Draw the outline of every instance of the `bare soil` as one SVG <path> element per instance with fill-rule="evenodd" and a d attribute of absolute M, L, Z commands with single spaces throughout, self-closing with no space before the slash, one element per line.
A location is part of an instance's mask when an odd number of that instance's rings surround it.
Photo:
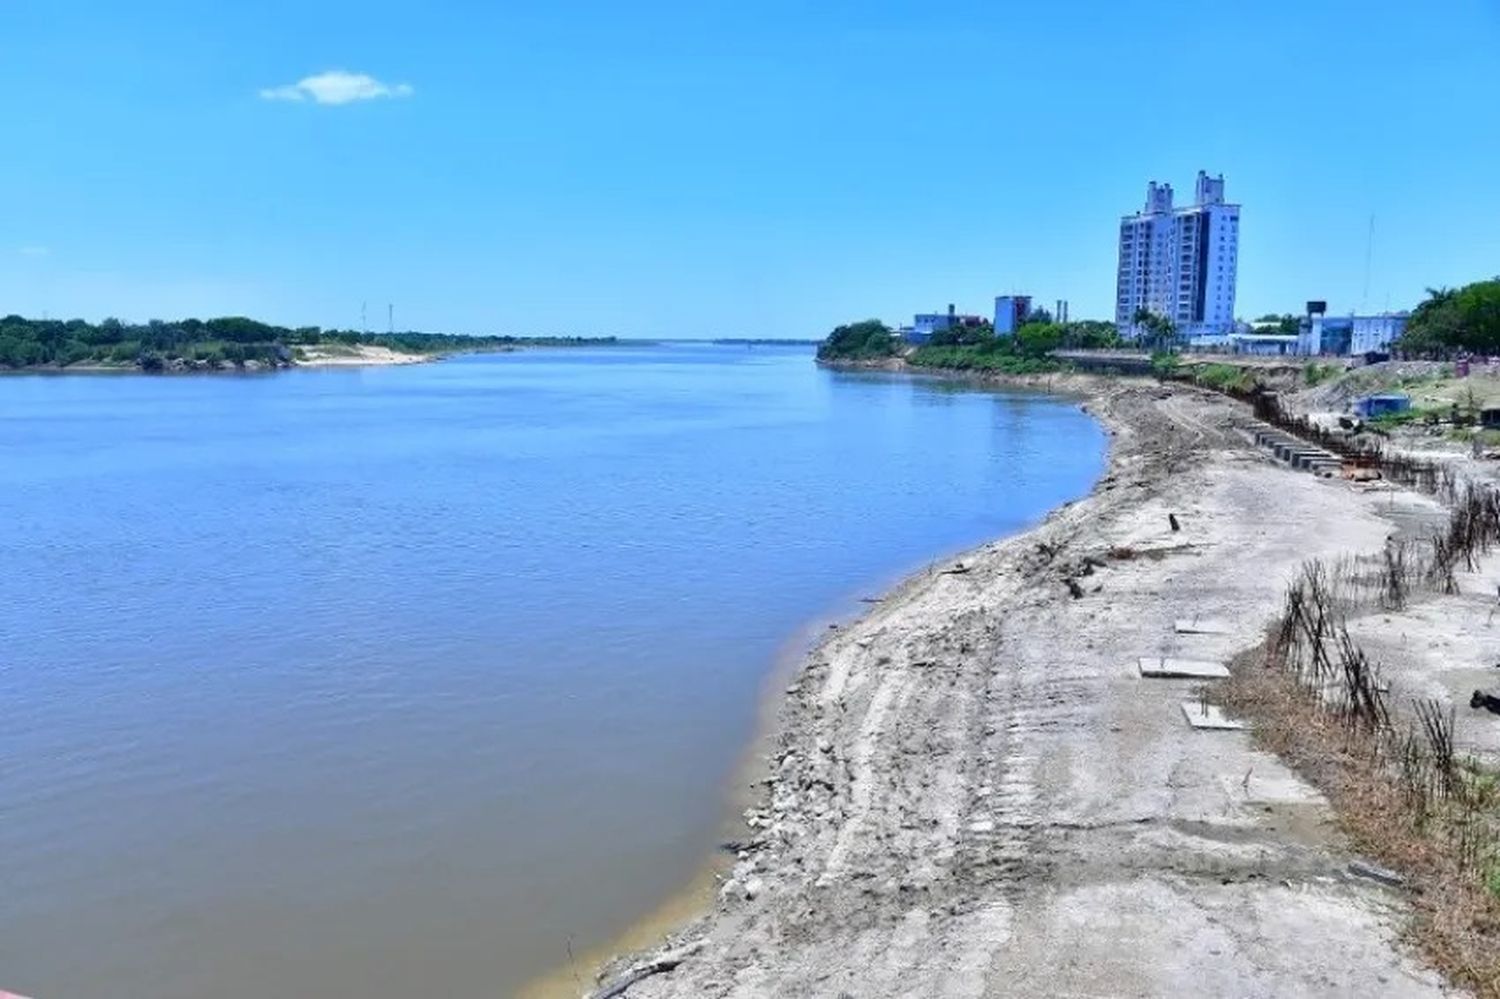
<path fill-rule="evenodd" d="M 367 344 L 318 344 L 297 348 L 296 367 L 382 366 L 424 363 L 435 359 L 430 355 L 400 352 L 387 347 Z"/>
<path fill-rule="evenodd" d="M 1412 909 L 1401 891 L 1349 874 L 1354 847 L 1318 790 L 1243 733 L 1188 728 L 1181 705 L 1200 697 L 1199 683 L 1140 678 L 1137 658 L 1168 656 L 1224 662 L 1259 644 L 1288 583 L 1306 558 L 1378 550 L 1393 528 L 1388 495 L 1286 469 L 1250 444 L 1244 407 L 1197 389 L 1071 377 L 1055 388 L 1084 389 L 1114 437 L 1110 470 L 1090 497 L 1059 510 L 1037 529 L 921 574 L 816 648 L 785 693 L 761 801 L 748 811 L 737 860 L 709 914 L 666 939 L 658 951 L 619 959 L 602 973 L 600 994 L 640 997 L 1138 995 L 1442 995 L 1450 990 L 1401 940 Z M 1173 621 L 1190 618 L 1228 622 L 1230 634 L 1177 634 Z"/>

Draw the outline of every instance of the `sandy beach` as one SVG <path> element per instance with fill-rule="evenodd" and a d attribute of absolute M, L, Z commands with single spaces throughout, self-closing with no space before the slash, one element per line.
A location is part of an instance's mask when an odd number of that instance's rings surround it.
<path fill-rule="evenodd" d="M 1349 871 L 1357 856 L 1319 792 L 1241 731 L 1200 731 L 1187 726 L 1183 705 L 1200 699 L 1196 680 L 1144 680 L 1136 666 L 1142 657 L 1226 662 L 1260 643 L 1289 583 L 1307 559 L 1375 551 L 1404 526 L 1442 516 L 1430 499 L 1292 471 L 1252 444 L 1246 407 L 1198 389 L 1071 376 L 1049 386 L 1081 392 L 1114 437 L 1109 470 L 1089 497 L 1060 509 L 1030 532 L 967 554 L 913 578 L 815 648 L 784 692 L 766 762 L 768 772 L 711 911 L 646 952 L 617 959 L 600 973 L 596 996 L 858 996 L 1448 994 L 1449 989 L 1400 936 L 1410 913 L 1402 893 Z M 1216 622 L 1203 633 L 1178 633 L 1183 620 Z"/>
<path fill-rule="evenodd" d="M 419 354 L 399 352 L 387 347 L 367 344 L 320 344 L 295 348 L 294 367 L 386 366 L 422 363 L 436 359 L 436 355 Z"/>

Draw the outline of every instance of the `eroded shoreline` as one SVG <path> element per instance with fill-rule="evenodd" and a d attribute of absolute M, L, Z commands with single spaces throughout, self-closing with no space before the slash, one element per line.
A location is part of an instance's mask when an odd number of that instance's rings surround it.
<path fill-rule="evenodd" d="M 1239 433 L 1247 414 L 1229 401 L 1188 389 L 1068 376 L 1066 390 L 1092 393 L 1089 409 L 1116 435 L 1108 471 L 1090 497 L 1059 509 L 1033 530 L 912 578 L 851 625 L 819 643 L 784 696 L 761 803 L 746 812 L 747 836 L 712 911 L 646 955 L 618 960 L 604 973 L 601 994 L 625 984 L 631 996 L 908 995 L 975 996 L 1040 992 L 1163 994 L 1190 988 L 1245 994 L 1304 991 L 1330 979 L 1375 990 L 1437 995 L 1443 986 L 1394 945 L 1400 901 L 1340 876 L 1348 856 L 1317 793 L 1240 736 L 1216 741 L 1183 725 L 1180 704 L 1194 693 L 1189 682 L 1143 683 L 1130 667 L 1142 654 L 1226 657 L 1255 642 L 1286 581 L 1307 556 L 1379 546 L 1388 526 L 1363 497 L 1328 495 L 1345 486 L 1274 468 Z M 1172 620 L 1190 614 L 1231 619 L 1235 634 L 1188 639 L 1173 633 Z M 1329 516 L 1276 517 L 1276 509 L 1319 510 Z"/>
<path fill-rule="evenodd" d="M 719 845 L 704 856 L 690 877 L 657 904 L 604 941 L 577 953 L 569 948 L 569 960 L 528 981 L 517 994 L 518 999 L 569 999 L 594 992 L 593 981 L 600 969 L 618 964 L 624 955 L 648 952 L 653 944 L 707 915 L 736 860 L 732 846 L 744 837 L 744 810 L 759 805 L 768 770 L 766 757 L 775 747 L 780 730 L 778 719 L 789 686 L 832 633 L 854 625 L 876 605 L 885 604 L 936 566 L 946 565 L 996 545 L 996 539 L 939 555 L 891 574 L 882 581 L 854 588 L 833 609 L 807 622 L 779 651 L 757 699 L 757 721 L 750 741 L 725 786 L 725 808 Z M 978 390 L 1022 392 L 1076 405 L 1088 412 L 1087 400 L 1096 384 L 1092 376 L 1059 375 L 1015 376 L 993 373 L 908 371 L 900 361 L 820 364 L 827 369 L 864 373 L 911 374 L 968 385 Z M 1030 533 L 1035 523 L 1000 537 L 1000 543 Z M 1108 447 L 1103 450 L 1100 476 L 1108 469 Z M 1065 507 L 1083 498 L 1079 496 L 1065 502 Z M 1043 520 L 1056 511 L 1042 513 Z M 580 989 L 580 981 L 592 983 Z"/>

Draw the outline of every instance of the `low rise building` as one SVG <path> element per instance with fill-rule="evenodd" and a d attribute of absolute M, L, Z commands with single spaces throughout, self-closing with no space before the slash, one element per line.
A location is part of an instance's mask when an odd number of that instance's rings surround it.
<path fill-rule="evenodd" d="M 933 333 L 945 330 L 954 324 L 956 317 L 951 310 L 947 313 L 915 314 L 912 327 L 916 331 L 929 335 Z"/>
<path fill-rule="evenodd" d="M 1362 316 L 1355 315 L 1343 316 L 1314 315 L 1303 321 L 1300 353 L 1343 356 L 1387 353 L 1404 330 L 1409 318 L 1408 313 L 1387 313 L 1378 315 Z"/>
<path fill-rule="evenodd" d="M 930 342 L 934 334 L 958 327 L 974 327 L 982 325 L 986 319 L 977 315 L 957 313 L 954 305 L 950 304 L 945 313 L 927 313 L 914 315 L 912 326 L 901 327 L 898 332 L 902 340 L 911 344 L 920 345 Z"/>
<path fill-rule="evenodd" d="M 1302 338 L 1298 335 L 1274 333 L 1232 333 L 1227 336 L 1228 347 L 1235 353 L 1257 356 L 1281 356 L 1302 354 Z"/>

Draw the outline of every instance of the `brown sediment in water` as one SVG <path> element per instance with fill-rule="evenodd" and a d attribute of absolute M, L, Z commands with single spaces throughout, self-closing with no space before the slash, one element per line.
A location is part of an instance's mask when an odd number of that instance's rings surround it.
<path fill-rule="evenodd" d="M 666 896 L 662 902 L 606 940 L 575 953 L 566 965 L 554 968 L 525 984 L 517 993 L 517 999 L 576 999 L 595 988 L 597 970 L 618 954 L 646 950 L 661 944 L 669 933 L 709 912 L 725 875 L 736 858 L 723 848 L 714 848 L 701 861 L 689 880 Z M 774 720 L 786 686 L 817 641 L 840 618 L 820 618 L 800 629 L 775 655 L 773 668 L 762 686 L 752 740 L 731 772 L 718 838 L 722 844 L 743 835 L 743 810 L 758 799 L 757 785 L 766 775 L 765 754 L 775 733 Z"/>
<path fill-rule="evenodd" d="M 517 999 L 574 999 L 587 993 L 594 985 L 595 970 L 616 953 L 647 949 L 657 945 L 673 930 L 703 914 L 711 904 L 719 883 L 719 877 L 729 861 L 715 857 L 695 874 L 690 882 L 671 894 L 663 903 L 606 943 L 576 952 L 568 965 L 553 970 L 523 986 L 517 993 Z"/>

